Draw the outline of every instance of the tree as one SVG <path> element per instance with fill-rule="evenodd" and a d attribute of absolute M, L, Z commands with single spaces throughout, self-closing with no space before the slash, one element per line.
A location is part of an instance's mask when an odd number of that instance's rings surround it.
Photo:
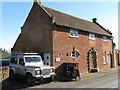
<path fill-rule="evenodd" d="M 0 49 L 0 59 L 10 59 L 10 54 L 4 47 L 4 49 L 3 51 L 1 47 Z"/>

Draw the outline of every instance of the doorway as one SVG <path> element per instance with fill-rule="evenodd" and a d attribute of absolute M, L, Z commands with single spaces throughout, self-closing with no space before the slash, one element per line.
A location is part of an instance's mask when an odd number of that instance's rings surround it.
<path fill-rule="evenodd" d="M 95 49 L 93 48 L 91 48 L 88 53 L 88 71 L 90 72 L 97 69 L 97 53 Z"/>
<path fill-rule="evenodd" d="M 93 51 L 91 53 L 91 61 L 90 59 L 91 64 L 91 68 L 97 68 L 97 64 L 96 57 L 96 53 L 97 52 Z"/>
<path fill-rule="evenodd" d="M 51 65 L 50 60 L 50 53 L 44 53 L 44 63 L 45 65 L 49 65 L 50 66 Z"/>

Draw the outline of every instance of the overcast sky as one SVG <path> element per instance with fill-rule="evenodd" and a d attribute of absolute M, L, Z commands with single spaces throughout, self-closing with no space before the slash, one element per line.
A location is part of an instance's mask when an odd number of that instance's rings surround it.
<path fill-rule="evenodd" d="M 92 18 L 96 18 L 98 19 L 98 23 L 102 25 L 104 28 L 108 29 L 113 32 L 114 40 L 117 46 L 116 48 L 118 48 L 118 2 L 42 2 L 42 5 L 49 7 L 74 16 L 90 21 L 92 21 Z M 2 5 L 2 15 L 0 17 L 2 20 L 2 27 L 0 27 L 0 37 L 2 34 L 1 40 L 2 38 L 1 42 L 0 47 L 8 49 L 11 49 L 13 46 L 18 36 L 21 31 L 20 27 L 22 27 L 30 11 L 33 4 L 33 2 L 4 2 L 0 3 L 0 11 Z M 1 21 L 0 23 L 1 25 Z"/>

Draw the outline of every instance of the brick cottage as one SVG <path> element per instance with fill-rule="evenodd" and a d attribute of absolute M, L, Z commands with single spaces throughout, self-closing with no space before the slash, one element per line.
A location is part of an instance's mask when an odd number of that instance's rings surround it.
<path fill-rule="evenodd" d="M 33 6 L 24 24 L 21 28 L 21 32 L 18 37 L 12 49 L 10 50 L 15 51 L 21 51 L 25 52 L 27 51 L 31 51 L 39 53 L 42 57 L 46 65 L 50 65 L 55 67 L 57 76 L 59 77 L 63 76 L 64 71 L 63 64 L 64 63 L 77 63 L 78 65 L 77 67 L 80 73 L 90 72 L 91 70 L 95 69 L 99 70 L 103 69 L 107 69 L 113 67 L 114 65 L 113 56 L 112 58 L 113 50 L 113 42 L 112 33 L 104 28 L 98 23 L 96 18 L 93 19 L 93 22 L 88 21 L 69 15 L 52 9 L 41 5 L 36 2 L 34 2 Z"/>

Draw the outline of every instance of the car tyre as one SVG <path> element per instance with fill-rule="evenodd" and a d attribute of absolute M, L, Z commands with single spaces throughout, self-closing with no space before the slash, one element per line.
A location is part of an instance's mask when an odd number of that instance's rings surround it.
<path fill-rule="evenodd" d="M 35 84 L 33 76 L 31 74 L 27 74 L 27 76 L 26 77 L 28 86 L 34 86 L 34 82 Z"/>
<path fill-rule="evenodd" d="M 13 70 L 10 70 L 9 76 L 10 80 L 15 80 L 15 75 Z"/>
<path fill-rule="evenodd" d="M 49 83 L 53 81 L 54 81 L 54 77 L 51 77 L 47 79 L 48 84 Z"/>

